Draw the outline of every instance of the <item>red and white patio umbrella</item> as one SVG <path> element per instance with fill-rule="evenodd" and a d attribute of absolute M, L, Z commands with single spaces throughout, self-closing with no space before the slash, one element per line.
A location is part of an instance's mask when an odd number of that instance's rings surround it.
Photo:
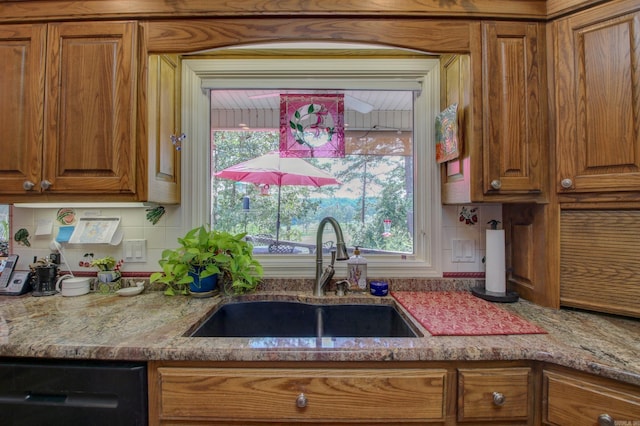
<path fill-rule="evenodd" d="M 281 158 L 276 151 L 237 164 L 215 173 L 216 177 L 224 178 L 240 182 L 274 185 L 278 185 L 278 196 L 276 228 L 276 241 L 279 241 L 280 218 L 281 186 L 286 185 L 321 187 L 327 185 L 338 185 L 342 183 L 328 173 L 315 167 L 301 158 Z"/>

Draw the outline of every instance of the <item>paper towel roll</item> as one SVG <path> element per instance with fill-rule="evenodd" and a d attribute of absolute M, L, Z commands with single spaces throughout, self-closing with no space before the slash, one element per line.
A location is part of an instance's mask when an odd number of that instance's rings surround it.
<path fill-rule="evenodd" d="M 505 246 L 505 240 L 504 229 L 499 230 L 486 230 L 486 262 L 485 285 L 485 290 L 489 292 L 500 293 L 506 293 Z"/>

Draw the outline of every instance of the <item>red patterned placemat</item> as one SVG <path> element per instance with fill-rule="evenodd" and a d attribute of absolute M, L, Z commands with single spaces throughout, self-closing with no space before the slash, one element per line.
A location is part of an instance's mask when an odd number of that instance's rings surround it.
<path fill-rule="evenodd" d="M 478 298 L 467 292 L 455 291 L 438 291 L 408 292 L 401 291 L 390 293 L 403 307 L 433 335 L 438 336 L 506 335 L 513 334 L 546 334 L 545 330 L 525 320 L 518 316 L 482 299 Z"/>

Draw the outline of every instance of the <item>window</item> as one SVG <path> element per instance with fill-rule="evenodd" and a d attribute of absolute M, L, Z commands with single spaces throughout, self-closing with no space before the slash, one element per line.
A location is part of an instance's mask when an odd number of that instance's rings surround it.
<path fill-rule="evenodd" d="M 219 179 L 203 178 L 242 160 L 265 154 L 278 146 L 277 129 L 272 125 L 253 126 L 235 117 L 224 126 L 214 122 L 224 120 L 209 111 L 219 97 L 230 94 L 269 98 L 284 91 L 300 93 L 343 93 L 357 99 L 357 94 L 405 94 L 412 102 L 409 122 L 404 125 L 373 122 L 352 124 L 345 112 L 345 137 L 364 141 L 381 133 L 400 142 L 410 134 L 414 143 L 409 156 L 407 151 L 400 155 L 365 147 L 366 154 L 350 152 L 355 145 L 346 144 L 348 155 L 343 159 L 304 159 L 315 167 L 327 170 L 351 185 L 368 182 L 353 176 L 356 162 L 360 162 L 359 168 L 372 167 L 381 178 L 375 187 L 373 176 L 369 183 L 378 190 L 356 194 L 349 203 L 364 202 L 365 206 L 351 216 L 337 217 L 335 203 L 347 203 L 346 187 L 296 188 L 281 187 L 281 196 L 303 195 L 297 198 L 299 209 L 293 213 L 287 210 L 285 228 L 279 227 L 278 240 L 294 241 L 296 253 L 260 256 L 267 276 L 314 276 L 314 258 L 304 245 L 315 245 L 315 233 L 319 216 L 332 215 L 341 222 L 348 246 L 363 245 L 368 249 L 370 277 L 440 276 L 437 244 L 439 240 L 440 204 L 437 188 L 438 176 L 433 153 L 433 121 L 439 105 L 438 61 L 433 59 L 276 60 L 260 59 L 259 66 L 254 60 L 188 59 L 183 62 L 183 130 L 188 136 L 191 149 L 183 149 L 183 170 L 192 176 L 183 180 L 183 206 L 191 206 L 185 227 L 207 222 L 232 230 L 246 230 L 251 234 L 265 234 L 273 239 L 276 233 L 275 222 L 270 229 L 266 216 L 259 219 L 250 219 L 251 211 L 273 211 L 276 197 L 257 198 L 264 187 Z M 375 207 L 385 195 L 383 188 L 393 188 L 392 181 L 402 183 L 406 196 L 387 213 Z M 393 246 L 385 247 L 384 220 L 386 214 L 402 216 L 393 232 L 407 236 L 403 242 L 396 238 Z M 246 140 L 247 154 L 222 155 L 222 150 L 239 145 L 239 140 Z M 313 204 L 312 214 L 304 217 L 304 202 Z M 337 274 L 344 273 L 345 265 L 337 261 Z M 259 247 L 268 252 L 267 241 L 259 241 Z M 210 140 L 214 143 L 213 155 L 205 155 L 210 149 Z M 240 124 L 248 124 L 249 129 L 237 130 Z M 347 209 L 341 206 L 338 213 L 347 215 Z M 400 169 L 405 175 L 394 181 Z M 210 210 L 209 205 L 226 211 Z M 249 196 L 249 207 L 243 198 Z M 351 217 L 364 212 L 364 217 Z M 268 188 L 269 194 L 278 188 Z M 367 232 L 381 234 L 365 236 Z"/>
<path fill-rule="evenodd" d="M 9 231 L 10 227 L 9 220 L 9 206 L 0 204 L 0 258 L 8 256 L 9 252 L 9 244 L 10 238 Z"/>
<path fill-rule="evenodd" d="M 317 91 L 302 94 L 288 95 L 288 91 L 212 90 L 212 153 L 214 178 L 212 184 L 212 224 L 214 228 L 235 233 L 246 232 L 254 245 L 254 253 L 275 254 L 308 254 L 316 251 L 316 227 L 323 217 L 332 216 L 341 224 L 347 247 L 358 246 L 363 255 L 400 253 L 413 255 L 413 91 L 350 91 L 331 94 L 344 109 L 344 120 L 337 117 L 336 121 L 344 122 L 344 131 L 336 131 L 332 116 L 339 114 L 312 102 L 323 102 Z M 294 142 L 294 149 L 304 149 L 303 158 L 281 157 L 283 132 L 285 137 L 291 134 L 312 141 Z M 294 97 L 302 105 L 291 120 L 284 117 L 285 128 L 281 129 L 281 95 Z M 308 158 L 331 139 L 344 144 L 342 153 L 320 152 L 317 158 Z M 325 243 L 325 251 L 330 251 L 332 239 Z M 300 121 L 295 130 L 290 127 L 293 120 Z M 300 127 L 305 129 L 301 137 Z"/>

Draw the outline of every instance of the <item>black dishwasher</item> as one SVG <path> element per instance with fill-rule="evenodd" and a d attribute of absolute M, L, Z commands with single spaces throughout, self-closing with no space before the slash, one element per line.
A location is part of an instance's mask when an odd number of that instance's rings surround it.
<path fill-rule="evenodd" d="M 62 426 L 66 425 L 83 426 L 122 426 L 126 425 L 139 426 L 148 425 L 147 404 L 147 374 L 145 363 L 131 362 L 50 360 L 13 358 L 0 358 L 0 424 L 14 426 Z"/>

